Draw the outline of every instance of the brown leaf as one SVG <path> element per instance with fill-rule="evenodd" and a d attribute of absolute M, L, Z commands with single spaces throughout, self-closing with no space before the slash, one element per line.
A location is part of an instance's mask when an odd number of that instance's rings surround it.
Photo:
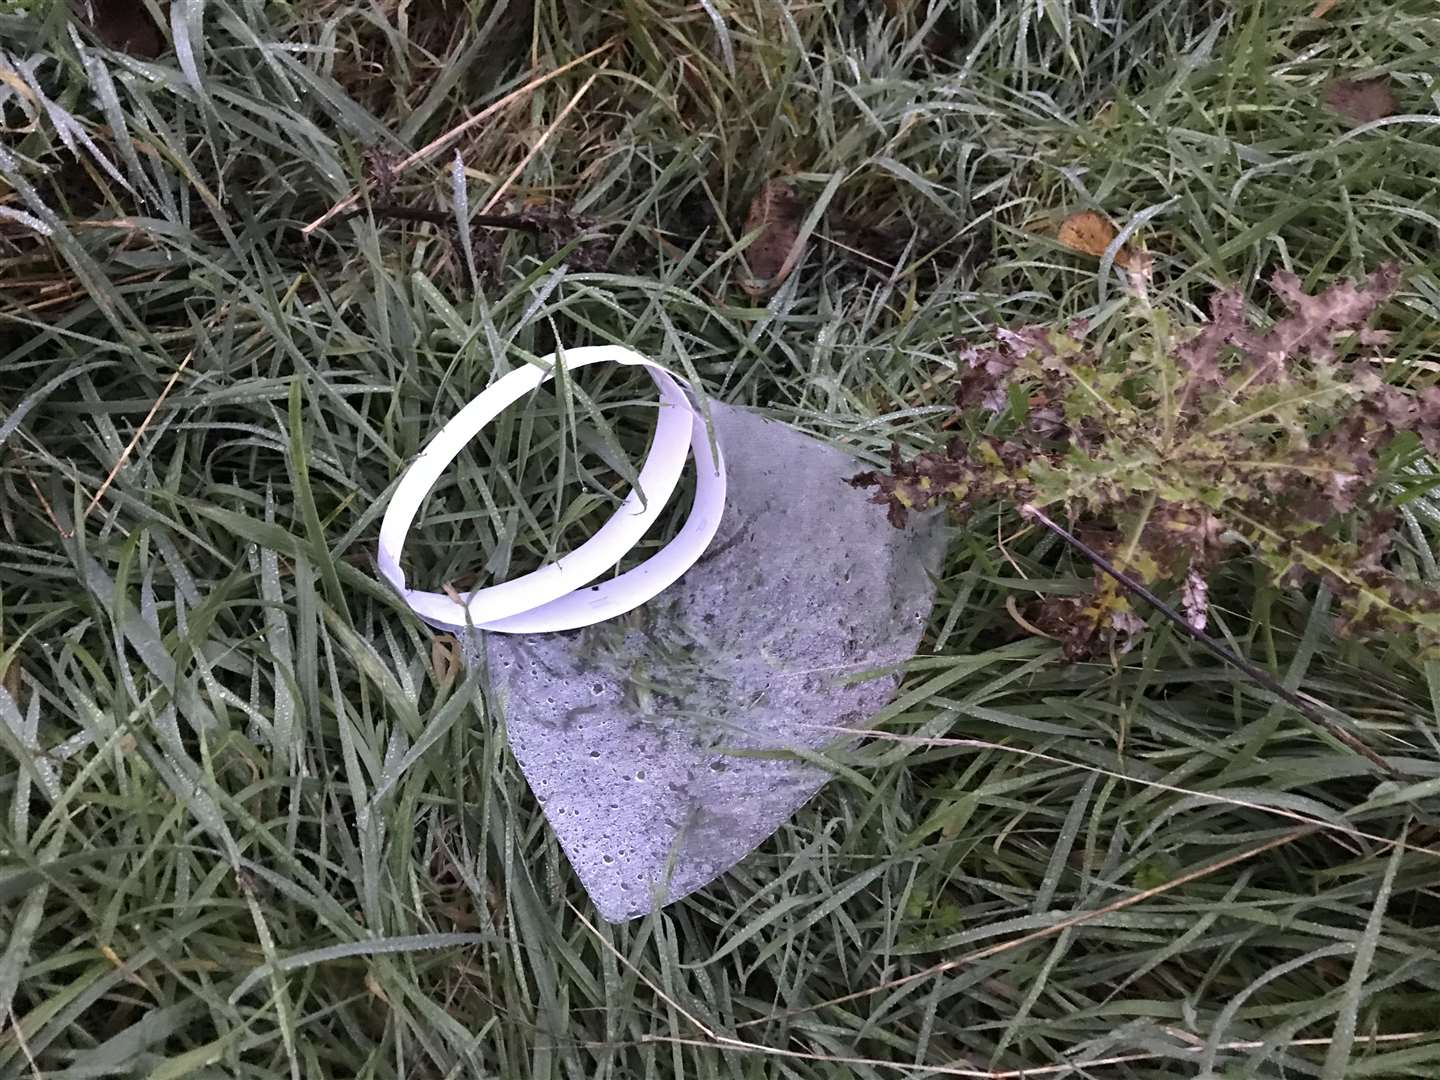
<path fill-rule="evenodd" d="M 1398 104 L 1392 89 L 1392 81 L 1389 75 L 1382 75 L 1371 79 L 1361 80 L 1338 79 L 1331 82 L 1326 90 L 1325 101 L 1330 108 L 1358 124 L 1363 124 L 1397 113 Z"/>
<path fill-rule="evenodd" d="M 1244 300 L 1238 289 L 1228 288 L 1216 292 L 1211 299 L 1211 319 L 1196 336 L 1177 347 L 1176 357 L 1182 369 L 1189 373 L 1198 385 L 1220 383 L 1224 378 L 1220 363 L 1223 348 L 1245 332 L 1247 328 L 1244 311 Z"/>
<path fill-rule="evenodd" d="M 1090 659 L 1108 650 L 1123 654 L 1135 646 L 1147 627 L 1146 622 L 1135 614 L 1127 599 L 1119 595 L 1113 583 L 1107 578 L 1097 584 L 1095 592 L 1087 597 L 1046 597 L 1032 610 L 1033 629 L 1038 629 L 1043 635 L 1062 642 L 1065 658 L 1075 663 Z"/>
<path fill-rule="evenodd" d="M 1356 330 L 1398 289 L 1402 272 L 1397 264 L 1386 263 L 1359 283 L 1343 280 L 1312 296 L 1305 292 L 1298 276 L 1288 271 L 1279 271 L 1272 276 L 1271 288 L 1291 312 L 1264 335 L 1247 344 L 1247 349 L 1266 381 L 1283 376 L 1288 361 L 1301 351 L 1307 351 L 1312 359 L 1328 360 L 1334 357 L 1333 340 Z"/>
<path fill-rule="evenodd" d="M 955 396 L 956 407 L 967 408 L 976 403 L 993 414 L 1003 411 L 1008 407 L 1008 390 L 1018 367 L 1032 355 L 1039 355 L 1044 363 L 1055 359 L 1055 350 L 1049 340 L 1049 331 L 1045 326 L 1031 325 L 1014 332 L 1001 326 L 994 329 L 995 344 L 980 347 L 968 345 L 960 350 L 959 359 L 965 366 L 961 373 Z"/>
<path fill-rule="evenodd" d="M 372 996 L 382 1003 L 388 1006 L 390 1002 L 387 994 L 372 970 L 367 972 L 364 979 L 365 986 Z"/>
<path fill-rule="evenodd" d="M 14 702 L 19 703 L 21 692 L 21 670 L 18 660 L 12 659 L 0 671 L 0 688 L 6 691 Z"/>
<path fill-rule="evenodd" d="M 376 199 L 381 202 L 390 202 L 396 177 L 396 168 L 402 160 L 401 155 L 393 153 L 382 147 L 376 146 L 365 151 L 363 158 L 367 180 L 373 186 Z"/>
<path fill-rule="evenodd" d="M 1166 501 L 1161 503 L 1148 518 L 1143 535 L 1146 548 L 1160 564 L 1164 576 L 1172 578 L 1188 571 L 1202 573 L 1218 563 L 1225 551 L 1224 524 L 1209 508 Z"/>
<path fill-rule="evenodd" d="M 452 683 L 463 666 L 459 657 L 458 643 L 454 637 L 448 634 L 437 634 L 432 640 L 431 664 L 436 682 L 442 686 Z"/>
<path fill-rule="evenodd" d="M 1118 234 L 1114 225 L 1100 213 L 1093 211 L 1085 211 L 1070 216 L 1061 225 L 1058 234 L 1058 241 L 1069 249 L 1096 257 L 1102 257 Z M 1135 255 L 1127 246 L 1121 246 L 1115 257 L 1115 263 L 1125 269 L 1130 269 Z"/>
<path fill-rule="evenodd" d="M 151 59 L 159 56 L 165 49 L 165 40 L 159 28 L 150 16 L 142 0 L 89 0 L 81 8 L 87 13 L 93 30 L 103 43 L 109 47 L 142 58 Z"/>
<path fill-rule="evenodd" d="M 1310 16 L 1313 19 L 1320 19 L 1325 17 L 1332 10 L 1337 6 L 1339 0 L 1318 0 Z"/>
<path fill-rule="evenodd" d="M 1181 593 L 1182 606 L 1188 623 L 1195 631 L 1204 631 L 1208 622 L 1208 600 L 1209 588 L 1205 577 L 1193 568 L 1186 574 Z"/>
<path fill-rule="evenodd" d="M 744 227 L 744 234 L 759 233 L 744 252 L 751 274 L 751 279 L 742 283 L 742 287 L 754 298 L 773 291 L 779 287 L 798 263 L 803 252 L 799 237 L 803 206 L 801 201 L 789 184 L 781 179 L 771 179 L 763 185 L 752 200 Z"/>

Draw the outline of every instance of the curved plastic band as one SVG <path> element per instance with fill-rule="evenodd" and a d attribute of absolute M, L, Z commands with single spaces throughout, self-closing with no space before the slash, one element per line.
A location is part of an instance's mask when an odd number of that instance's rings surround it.
<path fill-rule="evenodd" d="M 565 370 L 606 362 L 645 367 L 660 392 L 660 413 L 650 449 L 638 477 L 639 484 L 601 528 L 575 551 L 529 575 L 473 592 L 460 603 L 445 594 L 409 589 L 399 563 L 401 551 L 424 499 L 461 450 L 502 410 L 553 377 L 558 356 L 544 357 L 547 367 L 529 366 L 507 373 L 469 403 L 436 434 L 402 476 L 393 493 L 381 525 L 378 558 L 379 569 L 417 615 L 433 626 L 454 632 L 474 628 L 505 633 L 540 633 L 574 629 L 612 618 L 640 606 L 677 580 L 705 551 L 718 528 L 725 501 L 726 480 L 722 455 L 712 449 L 705 423 L 668 369 L 618 345 L 568 349 L 562 354 Z M 600 585 L 589 585 L 636 545 L 661 514 L 672 495 L 691 452 L 696 460 L 697 482 L 693 505 L 685 525 L 667 545 L 640 565 Z"/>

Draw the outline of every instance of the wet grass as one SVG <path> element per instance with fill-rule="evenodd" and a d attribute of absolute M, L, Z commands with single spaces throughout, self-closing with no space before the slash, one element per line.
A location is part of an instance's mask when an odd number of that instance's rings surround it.
<path fill-rule="evenodd" d="M 1251 283 L 1284 265 L 1317 283 L 1397 258 L 1409 274 L 1389 313 L 1397 371 L 1431 381 L 1440 299 L 1440 92 L 1434 82 L 1440 20 L 1430 0 L 1344 0 L 1321 20 L 1306 3 L 795 4 L 646 2 L 433 9 L 179 1 L 154 59 L 103 49 L 59 7 L 1 13 L 0 161 L 0 733 L 4 746 L 0 1076 L 722 1077 L 1427 1077 L 1438 1071 L 1440 669 L 1399 646 L 1336 640 L 1325 594 L 1278 587 L 1238 562 L 1212 583 L 1218 629 L 1287 684 L 1337 707 L 1400 782 L 1156 624 L 1127 657 L 1071 665 L 1014 619 L 1035 595 L 1078 590 L 1089 570 L 1005 514 L 956 523 L 936 616 L 879 737 L 846 763 L 865 783 L 836 780 L 757 854 L 717 884 L 647 920 L 612 928 L 596 920 L 512 761 L 479 685 L 375 580 L 371 558 L 386 491 L 435 426 L 494 376 L 562 344 L 624 342 L 693 377 L 718 399 L 755 405 L 875 461 L 891 442 L 926 447 L 947 407 L 959 339 L 988 327 L 1088 314 L 1102 334 L 1131 304 L 1114 268 L 1060 249 L 1053 228 L 1068 212 L 1102 209 L 1154 254 L 1151 299 L 1185 318 L 1219 282 Z M 631 383 L 585 379 L 528 405 L 462 464 L 428 516 L 416 572 L 436 583 L 533 565 L 600 519 L 626 468 L 596 452 L 644 431 Z M 783 173 L 804 197 L 809 254 L 773 297 L 745 294 L 744 211 L 761 181 Z M 1330 78 L 1392 76 L 1401 115 L 1354 129 L 1323 104 Z M 1403 556 L 1435 580 L 1435 512 L 1424 497 L 1409 503 Z M 476 227 L 467 248 L 448 220 L 527 210 L 564 215 L 541 235 Z M 301 231 L 355 191 L 360 213 Z"/>

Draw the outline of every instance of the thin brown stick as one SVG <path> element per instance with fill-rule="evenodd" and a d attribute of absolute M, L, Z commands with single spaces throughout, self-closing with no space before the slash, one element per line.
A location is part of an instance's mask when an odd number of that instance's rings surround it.
<path fill-rule="evenodd" d="M 73 531 L 64 528 L 55 514 L 50 504 L 43 494 L 28 467 L 22 460 L 21 466 L 35 495 L 47 517 L 62 539 L 69 540 L 74 536 Z"/>
<path fill-rule="evenodd" d="M 978 1070 L 939 1065 L 914 1065 L 877 1059 L 833 1056 L 781 1050 L 743 1042 L 738 1045 L 727 1043 L 727 1048 L 740 1052 L 772 1054 L 840 1065 L 865 1065 L 896 1070 L 901 1072 L 963 1077 L 972 1080 L 1027 1080 L 1104 1066 L 1165 1059 L 1168 1055 L 1155 1052 L 1136 1053 L 1015 1069 L 997 1070 Z M 1433 1032 L 1384 1033 L 1362 1038 L 1365 1044 L 1409 1042 L 1433 1036 Z M 702 1039 L 655 1035 L 642 1036 L 641 1042 L 703 1047 L 717 1045 Z M 1272 1045 L 1276 1049 L 1282 1049 L 1329 1046 L 1334 1040 L 1330 1037 L 1313 1037 Z M 1220 1043 L 1216 1049 L 1222 1051 L 1262 1049 L 1268 1044 L 1258 1039 Z M 1204 1051 L 1204 1045 L 1176 1047 L 1175 1054 L 1196 1054 Z"/>
<path fill-rule="evenodd" d="M 1052 936 L 1073 927 L 1136 905 L 1161 894 L 1320 831 L 1316 826 L 1304 826 L 1268 841 L 1193 870 L 1162 884 L 1125 897 L 1099 908 L 1082 912 L 1038 930 L 974 951 L 956 959 L 942 962 L 920 971 L 858 991 L 809 1006 L 781 1011 L 737 1025 L 737 1029 L 845 1003 L 867 997 L 939 975 L 999 954 Z"/>
<path fill-rule="evenodd" d="M 28 1063 L 33 1077 L 38 1079 L 42 1075 L 28 1045 L 21 1022 L 15 1013 L 12 1005 L 9 1009 L 10 1025 L 15 1034 L 17 1043 Z"/>
<path fill-rule="evenodd" d="M 1393 838 L 1359 829 L 1339 822 L 1325 820 L 1284 808 L 1144 778 L 1122 772 L 1029 749 L 980 739 L 913 736 L 876 730 L 823 724 L 801 724 L 805 727 L 863 739 L 876 739 L 928 747 L 961 747 L 1005 753 L 1074 769 L 1109 779 L 1133 783 L 1160 791 L 1272 815 L 1314 828 L 1322 833 L 1334 834 L 1354 840 L 1362 840 L 1388 847 L 1398 842 Z M 1440 858 L 1440 848 L 1407 843 L 1407 851 Z"/>
<path fill-rule="evenodd" d="M 1096 567 L 1132 595 L 1139 597 L 1162 614 L 1183 633 L 1221 660 L 1235 667 L 1255 682 L 1288 703 L 1308 719 L 1373 764 L 1388 777 L 1401 779 L 1400 772 L 1355 735 L 1320 711 L 1321 704 L 1292 691 L 1270 673 L 1198 629 L 1143 584 L 1122 571 L 1098 552 L 1053 520 L 1035 505 L 1028 503 L 1020 508 L 1022 515 L 1038 522 L 1083 555 Z"/>
<path fill-rule="evenodd" d="M 730 1050 L 794 1059 L 827 1061 L 835 1064 L 864 1065 L 893 1068 L 898 1071 L 985 1078 L 990 1074 L 938 1066 L 907 1065 L 876 1059 L 820 1056 L 799 1051 L 766 1046 L 717 1032 L 668 994 L 603 937 L 573 904 L 569 904 L 570 909 L 601 945 L 620 963 L 633 973 L 663 1002 L 687 1020 L 704 1035 L 705 1039 L 690 1039 L 668 1036 L 643 1036 L 641 1043 L 660 1042 L 687 1045 L 721 1047 Z"/>
<path fill-rule="evenodd" d="M 1060 642 L 1062 639 L 1039 628 L 1024 617 L 1019 610 L 1014 595 L 1010 594 L 1006 597 L 1005 608 L 1015 623 L 1032 636 Z"/>
<path fill-rule="evenodd" d="M 532 80 L 506 95 L 407 157 L 394 167 L 393 171 L 399 173 L 445 149 L 463 134 L 570 69 L 591 59 L 612 48 L 619 38 L 611 38 L 600 46 Z M 317 229 L 338 215 L 354 206 L 361 198 L 360 192 L 355 192 L 336 203 L 329 210 L 300 230 L 306 239 Z"/>
<path fill-rule="evenodd" d="M 691 1023 L 709 1038 L 718 1040 L 725 1039 L 692 1013 L 667 994 L 609 942 L 572 902 L 567 901 L 567 905 L 575 916 L 591 933 L 600 944 L 650 988 L 659 998 Z"/>
<path fill-rule="evenodd" d="M 21 309 L 25 315 L 38 311 L 72 302 L 87 295 L 83 288 L 56 296 L 49 296 L 43 300 L 32 303 L 25 303 Z M 145 281 L 158 281 L 165 276 L 165 272 L 146 271 L 141 273 L 113 279 L 112 284 L 122 285 Z M 0 317 L 22 323 L 32 321 L 12 312 L 0 312 Z M 58 282 L 53 286 L 40 290 L 42 294 L 51 293 L 63 285 L 68 288 L 71 282 Z M 8 288 L 18 283 L 5 281 L 1 287 Z"/>
<path fill-rule="evenodd" d="M 445 211 L 383 203 L 373 203 L 367 208 L 377 219 L 389 219 L 430 224 L 442 227 L 453 227 L 455 223 L 454 215 Z M 470 222 L 472 226 L 488 227 L 533 233 L 541 232 L 540 226 L 517 215 L 498 215 L 482 213 L 471 216 Z M 340 215 L 342 219 L 366 214 L 367 207 L 355 207 Z"/>
<path fill-rule="evenodd" d="M 638 977 L 658 998 L 699 1030 L 703 1038 L 657 1035 L 642 1036 L 641 1042 L 718 1048 L 731 1051 L 849 1066 L 865 1066 L 898 1072 L 962 1077 L 971 1080 L 1025 1080 L 1087 1068 L 1165 1058 L 1163 1053 L 1141 1053 L 1007 1070 L 985 1070 L 942 1065 L 913 1064 L 870 1058 L 826 1055 L 769 1046 L 717 1032 L 651 980 L 604 937 L 573 903 L 567 905 L 594 937 L 618 962 Z M 956 965 L 987 956 L 1108 911 L 1116 910 L 1187 880 L 1191 880 L 1293 840 L 1315 830 L 1301 829 L 1196 871 L 1172 883 L 1145 892 L 1116 905 L 994 947 L 984 948 L 964 959 L 949 964 Z M 1365 1043 L 1408 1041 L 1427 1037 L 1426 1031 L 1372 1036 Z M 1237 1041 L 1218 1045 L 1219 1050 L 1259 1049 L 1267 1045 L 1261 1041 Z M 1328 1046 L 1334 1039 L 1323 1037 L 1289 1041 L 1285 1047 Z M 1204 1052 L 1204 1043 L 1176 1048 L 1182 1054 Z M 774 1017 L 792 1015 L 782 1012 Z"/>
<path fill-rule="evenodd" d="M 543 147 L 569 114 L 579 103 L 588 92 L 599 76 L 599 72 L 591 75 L 559 112 L 520 161 L 504 179 L 480 211 L 482 215 L 490 212 L 505 194 L 510 186 Z"/>
<path fill-rule="evenodd" d="M 128 460 L 170 392 L 191 361 L 198 346 L 198 342 L 187 353 L 168 380 L 157 398 L 115 463 L 81 515 L 82 523 L 106 493 L 121 469 Z M 210 321 L 212 323 L 223 315 L 227 308 L 223 306 Z"/>
<path fill-rule="evenodd" d="M 1053 935 L 1101 916 L 1128 908 L 1176 887 L 1205 877 L 1219 870 L 1250 859 L 1265 852 L 1288 844 L 1319 831 L 1315 826 L 1305 826 L 1244 851 L 1236 853 L 1212 864 L 1195 869 L 1170 881 L 1121 899 L 1094 911 L 1082 912 L 1062 921 L 1010 940 L 978 950 L 949 963 L 954 966 L 969 964 Z"/>

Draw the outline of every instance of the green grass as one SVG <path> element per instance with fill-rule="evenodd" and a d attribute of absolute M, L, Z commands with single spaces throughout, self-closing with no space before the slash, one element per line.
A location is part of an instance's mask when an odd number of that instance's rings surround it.
<path fill-rule="evenodd" d="M 1396 378 L 1429 384 L 1440 316 L 1440 16 L 1431 0 L 1345 0 L 1321 22 L 1305 2 L 1088 0 L 937 5 L 634 1 L 462 7 L 178 1 L 170 13 L 185 46 L 150 62 L 72 38 L 63 4 L 0 12 L 0 387 L 0 895 L 0 1076 L 718 1077 L 1430 1077 L 1440 1073 L 1440 667 L 1393 643 L 1336 640 L 1325 595 L 1275 586 L 1237 562 L 1213 584 L 1219 633 L 1295 688 L 1324 701 L 1404 777 L 1397 781 L 1160 625 L 1127 657 L 1073 665 L 1013 620 L 1036 595 L 1078 590 L 1089 571 L 1011 515 L 957 522 L 935 620 L 878 737 L 846 761 L 865 782 L 836 781 L 734 873 L 658 916 L 615 928 L 597 922 L 524 784 L 482 693 L 374 578 L 371 556 L 387 489 L 438 422 L 503 371 L 563 344 L 624 342 L 694 376 L 717 398 L 751 404 L 875 460 L 891 441 L 925 447 L 947 405 L 959 338 L 991 326 L 1088 314 L 1104 334 L 1129 305 L 1120 280 L 1055 245 L 1052 228 L 1068 212 L 1096 207 L 1137 232 L 1155 257 L 1154 302 L 1193 313 L 1213 287 L 1290 266 L 1317 283 L 1397 258 L 1410 272 L 1389 312 Z M 604 440 L 634 447 L 645 426 L 628 381 L 590 379 L 526 406 L 460 466 L 428 517 L 416 571 L 432 583 L 533 565 L 595 524 L 626 471 Z M 598 269 L 513 236 L 480 290 L 445 228 L 351 217 L 302 240 L 298 230 L 365 182 L 367 150 L 409 154 L 500 97 L 609 42 L 609 48 L 533 89 L 397 179 L 391 200 L 453 213 L 458 150 L 466 211 L 477 214 L 590 78 L 586 94 L 503 192 L 505 201 L 558 200 L 619 245 Z M 763 179 L 785 173 L 812 206 L 809 256 L 768 301 L 742 293 L 745 206 Z M 1395 77 L 1404 116 L 1353 132 L 1322 104 L 1329 77 L 1383 73 Z M 1402 524 L 1401 558 L 1435 581 L 1435 506 L 1420 497 Z M 86 509 L 160 398 L 114 482 Z"/>

